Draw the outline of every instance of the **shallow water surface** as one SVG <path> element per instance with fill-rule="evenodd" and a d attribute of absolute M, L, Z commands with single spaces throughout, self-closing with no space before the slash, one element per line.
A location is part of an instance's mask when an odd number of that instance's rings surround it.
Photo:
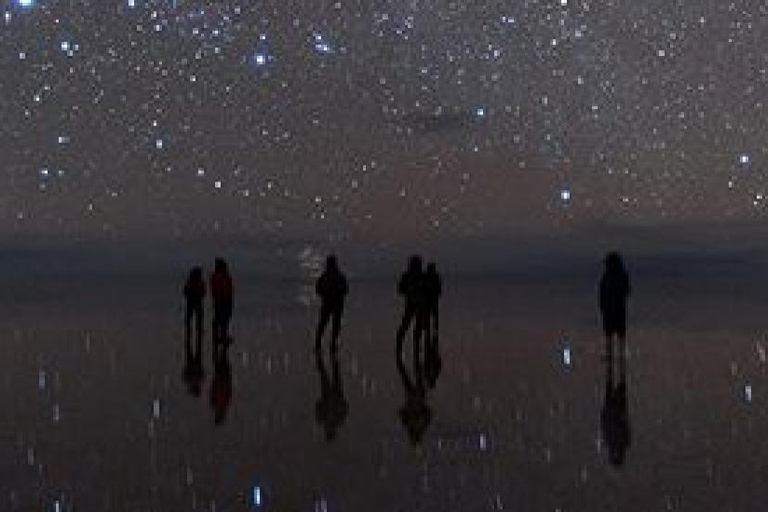
<path fill-rule="evenodd" d="M 395 363 L 394 336 L 400 310 L 391 280 L 353 277 L 338 356 L 325 352 L 319 362 L 312 349 L 317 310 L 306 280 L 246 277 L 236 281 L 236 307 L 228 356 L 230 377 L 213 367 L 209 337 L 203 339 L 203 377 L 196 393 L 186 363 L 179 275 L 162 275 L 106 289 L 100 278 L 45 281 L 5 292 L 7 307 L 1 318 L 0 433 L 0 509 L 11 511 L 379 511 L 519 510 L 538 511 L 760 510 L 766 497 L 768 406 L 765 327 L 759 294 L 744 295 L 743 289 L 755 289 L 755 276 L 708 274 L 692 281 L 665 274 L 648 261 L 634 277 L 625 382 L 616 369 L 609 387 L 596 305 L 594 267 L 576 279 L 447 276 L 441 312 L 440 370 L 413 367 L 409 344 L 400 369 Z"/>

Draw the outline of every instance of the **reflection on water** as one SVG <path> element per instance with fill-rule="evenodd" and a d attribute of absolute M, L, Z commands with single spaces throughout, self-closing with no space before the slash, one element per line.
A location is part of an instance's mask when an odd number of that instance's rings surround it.
<path fill-rule="evenodd" d="M 432 411 L 427 402 L 427 394 L 422 363 L 415 357 L 412 374 L 408 373 L 402 360 L 398 358 L 397 367 L 403 386 L 405 398 L 404 403 L 398 411 L 398 415 L 409 436 L 410 441 L 414 444 L 421 444 L 424 434 L 432 419 Z"/>
<path fill-rule="evenodd" d="M 197 333 L 194 337 L 194 346 L 193 343 L 193 338 L 187 326 L 185 337 L 185 348 L 184 367 L 182 376 L 190 395 L 197 397 L 201 396 L 202 385 L 205 378 L 205 371 L 203 366 L 202 341 L 202 328 L 198 329 Z"/>
<path fill-rule="evenodd" d="M 626 350 L 624 338 L 619 338 L 617 342 L 611 339 L 607 340 L 608 349 L 606 357 L 605 386 L 605 393 L 601 416 L 601 424 L 603 436 L 608 448 L 609 460 L 613 465 L 620 466 L 624 464 L 627 450 L 631 443 L 631 433 L 628 406 L 626 368 Z M 618 356 L 614 357 L 614 343 L 619 344 Z M 616 364 L 619 368 L 618 370 L 619 376 L 617 383 L 614 377 Z"/>
<path fill-rule="evenodd" d="M 295 287 L 238 278 L 237 308 L 230 327 L 234 342 L 209 344 L 210 334 L 185 336 L 185 306 L 178 303 L 178 284 L 169 279 L 113 305 L 108 299 L 73 306 L 51 302 L 28 305 L 0 321 L 3 356 L 0 360 L 0 451 L 0 511 L 270 510 L 389 511 L 580 510 L 584 504 L 606 511 L 691 510 L 760 510 L 764 501 L 763 480 L 768 471 L 765 352 L 765 336 L 758 311 L 732 306 L 733 298 L 697 293 L 671 303 L 660 284 L 643 282 L 643 295 L 633 300 L 630 344 L 624 350 L 617 339 L 606 349 L 592 281 L 555 288 L 542 284 L 453 282 L 441 305 L 441 333 L 425 336 L 421 357 L 393 358 L 394 329 L 403 314 L 391 282 L 351 283 L 340 350 L 312 351 L 319 307 L 296 304 Z"/>
<path fill-rule="evenodd" d="M 326 441 L 331 442 L 336 438 L 338 429 L 342 426 L 348 414 L 349 406 L 348 402 L 344 395 L 343 383 L 336 350 L 332 350 L 330 355 L 331 365 L 331 373 L 327 369 L 322 352 L 316 352 L 317 371 L 320 379 L 320 395 L 315 406 L 315 416 L 318 424 L 324 428 Z"/>
<path fill-rule="evenodd" d="M 210 405 L 213 411 L 215 424 L 219 425 L 225 421 L 230 404 L 232 400 L 232 375 L 231 366 L 229 360 L 229 346 L 232 340 L 228 338 L 221 341 L 214 341 L 214 373 L 210 391 Z"/>

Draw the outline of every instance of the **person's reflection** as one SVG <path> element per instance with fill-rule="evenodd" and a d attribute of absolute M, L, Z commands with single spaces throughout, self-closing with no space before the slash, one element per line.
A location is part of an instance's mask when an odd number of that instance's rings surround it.
<path fill-rule="evenodd" d="M 315 415 L 317 423 L 324 428 L 327 442 L 332 442 L 336 437 L 339 428 L 347 418 L 349 406 L 344 394 L 343 385 L 337 356 L 334 350 L 330 354 L 331 364 L 331 376 L 328 372 L 321 352 L 316 352 L 316 360 L 317 368 L 320 379 L 320 395 L 315 406 Z"/>
<path fill-rule="evenodd" d="M 214 421 L 216 425 L 220 425 L 225 421 L 232 397 L 232 378 L 227 346 L 219 346 L 214 351 L 214 374 L 210 389 L 210 405 L 214 414 Z"/>
<path fill-rule="evenodd" d="M 196 266 L 191 269 L 187 280 L 183 288 L 183 294 L 186 300 L 186 309 L 185 322 L 186 336 L 189 337 L 193 328 L 193 321 L 197 337 L 201 337 L 203 329 L 204 306 L 203 302 L 206 294 L 206 287 L 201 266 Z"/>
<path fill-rule="evenodd" d="M 397 357 L 397 366 L 405 391 L 405 402 L 398 411 L 398 415 L 409 436 L 411 443 L 416 446 L 422 442 L 424 434 L 432 419 L 432 412 L 427 402 L 426 389 L 423 369 L 418 359 L 414 359 L 414 366 L 413 379 L 408 373 L 401 359 Z"/>
<path fill-rule="evenodd" d="M 609 459 L 612 464 L 620 467 L 624 462 L 626 453 L 631 441 L 631 435 L 628 409 L 626 375 L 626 321 L 627 303 L 630 292 L 630 280 L 621 257 L 618 253 L 612 252 L 605 256 L 605 270 L 600 282 L 599 293 L 599 303 L 602 319 L 606 350 L 605 358 L 606 368 L 605 396 L 601 416 L 602 433 L 608 447 Z M 615 359 L 618 365 L 619 379 L 615 384 L 614 373 Z"/>
<path fill-rule="evenodd" d="M 201 396 L 202 385 L 204 378 L 204 372 L 202 358 L 202 338 L 199 332 L 195 337 L 195 343 L 193 347 L 191 334 L 187 332 L 185 338 L 185 363 L 183 373 L 183 379 L 186 384 L 188 393 L 195 397 Z"/>
<path fill-rule="evenodd" d="M 607 445 L 610 464 L 618 466 L 624 465 L 627 450 L 631 443 L 631 432 L 628 407 L 626 376 L 626 355 L 621 351 L 618 356 L 619 376 L 618 384 L 614 382 L 614 371 L 613 350 L 606 359 L 606 377 L 604 402 L 601 414 L 601 420 L 602 434 Z"/>
<path fill-rule="evenodd" d="M 214 271 L 210 278 L 210 288 L 213 307 L 212 332 L 212 337 L 214 345 L 214 356 L 215 358 L 216 344 L 226 341 L 231 341 L 229 335 L 229 326 L 233 312 L 233 284 L 231 275 L 230 275 L 227 262 L 222 258 L 215 258 Z"/>

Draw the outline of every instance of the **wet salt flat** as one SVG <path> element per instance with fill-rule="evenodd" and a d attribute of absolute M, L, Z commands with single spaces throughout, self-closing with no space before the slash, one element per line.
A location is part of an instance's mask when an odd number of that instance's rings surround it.
<path fill-rule="evenodd" d="M 204 378 L 199 397 L 189 393 L 186 376 L 181 291 L 185 268 L 138 277 L 118 265 L 82 279 L 83 272 L 36 280 L 31 288 L 18 273 L 6 277 L 0 326 L 2 349 L 0 383 L 0 511 L 91 511 L 448 511 L 520 510 L 539 511 L 628 510 L 760 511 L 766 498 L 768 410 L 766 276 L 761 266 L 748 269 L 715 260 L 682 270 L 680 259 L 629 258 L 633 281 L 628 337 L 625 431 L 606 433 L 604 348 L 595 297 L 600 261 L 509 275 L 463 275 L 447 264 L 440 334 L 442 368 L 433 388 L 424 383 L 421 403 L 409 352 L 404 359 L 406 382 L 395 364 L 394 341 L 400 305 L 394 293 L 394 279 L 353 273 L 337 361 L 342 400 L 327 388 L 322 403 L 322 370 L 332 382 L 334 362 L 326 350 L 319 366 L 312 349 L 317 311 L 306 276 L 271 278 L 244 272 L 242 261 L 233 265 L 236 301 L 230 350 L 231 394 L 219 382 L 213 401 L 224 419 L 216 426 L 210 393 L 215 381 L 209 337 L 203 341 Z M 627 441 L 622 465 L 612 464 L 609 440 L 620 442 Z M 421 442 L 414 442 L 408 428 L 421 432 Z"/>

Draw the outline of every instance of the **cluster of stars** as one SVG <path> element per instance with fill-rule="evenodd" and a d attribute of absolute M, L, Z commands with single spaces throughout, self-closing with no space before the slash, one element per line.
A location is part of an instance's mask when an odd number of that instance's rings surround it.
<path fill-rule="evenodd" d="M 188 2 L 180 0 L 129 0 L 94 14 L 85 1 L 16 0 L 4 8 L 0 34 L 2 143 L 8 226 L 79 230 L 201 229 L 316 231 L 343 236 L 375 231 L 392 236 L 400 230 L 468 234 L 516 226 L 619 219 L 672 220 L 761 216 L 766 203 L 764 98 L 768 87 L 768 54 L 762 44 L 767 23 L 734 3 L 711 9 L 665 2 L 596 4 L 580 0 L 534 0 L 517 4 L 474 7 L 445 0 L 428 5 L 417 2 L 336 2 L 321 12 L 309 7 L 289 9 L 277 1 L 254 3 Z M 132 211 L 137 199 L 149 206 L 146 213 Z"/>

